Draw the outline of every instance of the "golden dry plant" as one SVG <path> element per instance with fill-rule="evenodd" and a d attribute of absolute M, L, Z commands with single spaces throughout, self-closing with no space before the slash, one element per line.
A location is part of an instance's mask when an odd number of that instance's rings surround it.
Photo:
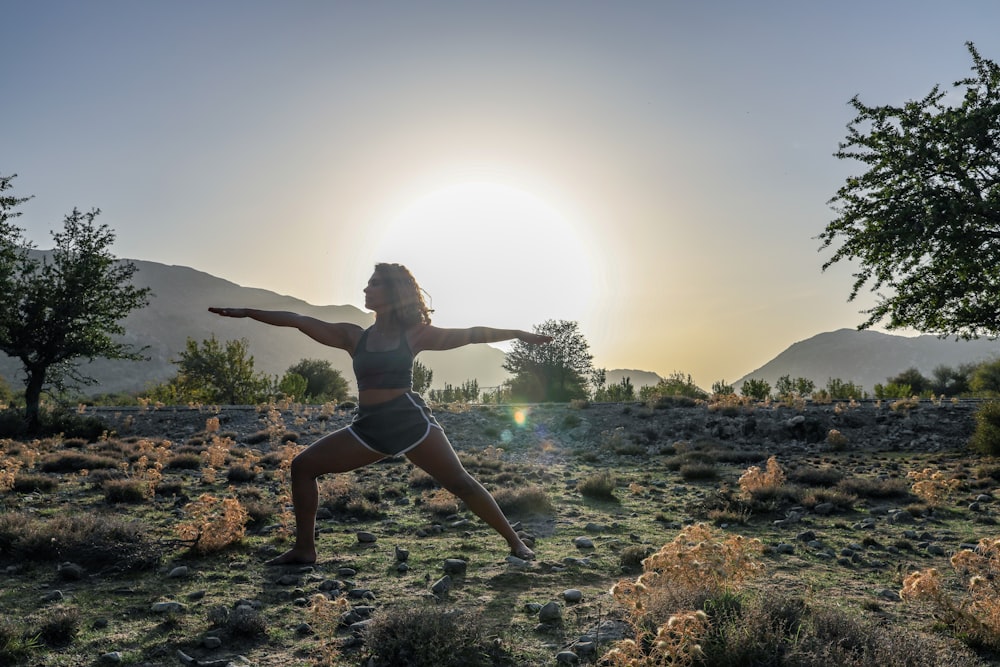
<path fill-rule="evenodd" d="M 937 618 L 956 631 L 959 636 L 965 636 L 994 650 L 1000 649 L 1000 538 L 987 538 L 980 540 L 975 550 L 963 549 L 954 554 L 950 561 L 962 581 L 965 596 L 957 598 L 946 592 L 940 572 L 934 568 L 913 572 L 905 578 L 900 596 L 907 601 L 922 600 L 930 603 Z"/>
<path fill-rule="evenodd" d="M 835 448 L 842 448 L 848 444 L 848 439 L 842 432 L 836 429 L 830 429 L 827 434 L 826 439 L 827 444 L 828 444 Z"/>
<path fill-rule="evenodd" d="M 911 471 L 907 475 L 913 482 L 911 488 L 912 492 L 932 507 L 938 507 L 960 489 L 961 483 L 960 479 L 950 478 L 942 471 L 931 468 L 926 468 L 920 471 Z"/>
<path fill-rule="evenodd" d="M 206 484 L 210 484 L 216 481 L 219 469 L 225 465 L 228 458 L 230 449 L 235 445 L 235 441 L 228 437 L 221 437 L 217 434 L 213 434 L 206 447 L 200 454 L 203 466 L 201 472 L 202 482 Z M 211 422 L 213 418 L 207 421 Z"/>
<path fill-rule="evenodd" d="M 775 456 L 771 455 L 767 461 L 764 470 L 757 466 L 750 466 L 738 480 L 738 484 L 745 495 L 750 496 L 774 492 L 784 484 L 786 476 Z"/>
<path fill-rule="evenodd" d="M 336 665 L 340 656 L 335 640 L 340 627 L 343 614 L 351 610 L 351 606 L 346 597 L 340 596 L 333 600 L 321 593 L 311 596 L 309 610 L 310 624 L 320 642 L 321 665 Z"/>
<path fill-rule="evenodd" d="M 245 526 L 249 516 L 247 511 L 236 497 L 221 498 L 207 493 L 183 507 L 188 519 L 177 525 L 178 535 L 182 541 L 190 543 L 192 551 L 199 554 L 215 553 L 241 541 L 245 534 Z"/>
<path fill-rule="evenodd" d="M 701 643 L 708 632 L 711 623 L 703 611 L 690 609 L 665 611 L 664 600 L 692 605 L 698 600 L 736 589 L 745 581 L 760 574 L 763 568 L 760 558 L 764 547 L 759 540 L 716 532 L 708 525 L 700 523 L 684 527 L 673 540 L 642 561 L 644 572 L 634 581 L 621 581 L 611 589 L 612 595 L 625 609 L 637 637 L 619 643 L 603 657 L 615 667 L 645 667 L 694 664 L 702 657 Z"/>
<path fill-rule="evenodd" d="M 13 488 L 16 477 L 23 464 L 20 458 L 13 457 L 4 452 L 0 454 L 0 492 L 6 492 Z"/>

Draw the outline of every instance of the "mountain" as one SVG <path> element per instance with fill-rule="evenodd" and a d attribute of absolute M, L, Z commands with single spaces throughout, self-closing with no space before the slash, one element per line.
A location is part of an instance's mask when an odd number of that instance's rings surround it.
<path fill-rule="evenodd" d="M 353 391 L 355 382 L 348 352 L 321 345 L 294 329 L 269 326 L 251 320 L 224 318 L 207 312 L 208 306 L 228 306 L 293 311 L 330 321 L 349 322 L 364 326 L 372 324 L 373 315 L 352 306 L 314 306 L 299 299 L 260 289 L 244 287 L 191 268 L 138 260 L 122 260 L 131 262 L 138 268 L 133 283 L 152 289 L 149 305 L 130 314 L 123 323 L 126 330 L 125 341 L 138 347 L 146 347 L 144 353 L 150 360 L 141 362 L 97 360 L 81 366 L 83 373 L 98 380 L 98 385 L 83 389 L 89 393 L 133 392 L 167 380 L 176 374 L 177 366 L 169 361 L 185 349 L 187 338 L 201 342 L 214 334 L 220 341 L 245 338 L 257 370 L 272 375 L 282 375 L 288 367 L 305 358 L 327 360 L 348 379 Z M 474 345 L 444 352 L 423 352 L 418 359 L 433 371 L 433 388 L 441 388 L 447 383 L 457 386 L 474 377 L 482 389 L 500 385 L 509 375 L 502 367 L 505 357 L 504 352 L 488 345 Z M 14 387 L 20 386 L 21 368 L 18 360 L 0 354 L 0 374 Z"/>
<path fill-rule="evenodd" d="M 966 341 L 940 338 L 932 335 L 909 337 L 865 330 L 842 329 L 832 332 L 822 333 L 794 344 L 763 366 L 741 378 L 735 384 L 737 391 L 748 378 L 765 379 L 773 387 L 779 377 L 787 375 L 791 378 L 803 377 L 814 381 L 817 387 L 824 387 L 831 377 L 855 383 L 871 394 L 875 384 L 885 384 L 888 379 L 910 368 L 916 368 L 925 376 L 930 377 L 934 368 L 942 365 L 954 368 L 965 363 L 973 363 L 1000 357 L 1000 341 L 982 339 Z"/>
<path fill-rule="evenodd" d="M 652 372 L 632 369 L 617 369 L 615 370 L 608 370 L 606 376 L 606 385 L 610 386 L 618 384 L 625 378 L 629 378 L 631 385 L 637 389 L 646 386 L 656 386 L 663 378 L 657 374 Z"/>

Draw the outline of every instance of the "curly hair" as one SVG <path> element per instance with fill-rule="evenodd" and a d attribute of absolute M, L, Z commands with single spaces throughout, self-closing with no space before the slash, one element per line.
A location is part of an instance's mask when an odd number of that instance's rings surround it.
<path fill-rule="evenodd" d="M 424 291 L 420 288 L 412 274 L 405 266 L 395 263 L 377 263 L 374 270 L 385 282 L 392 308 L 390 317 L 401 326 L 406 327 L 421 323 L 430 325 L 432 309 L 428 307 L 424 299 Z"/>

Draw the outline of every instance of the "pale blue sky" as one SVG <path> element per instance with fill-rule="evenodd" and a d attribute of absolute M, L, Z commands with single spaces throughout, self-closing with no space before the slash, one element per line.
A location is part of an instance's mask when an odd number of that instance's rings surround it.
<path fill-rule="evenodd" d="M 856 94 L 868 104 L 898 103 L 948 85 L 971 71 L 965 41 L 973 41 L 984 57 L 1000 61 L 1000 3 L 991 0 L 585 2 L 249 2 L 0 0 L 0 174 L 18 173 L 15 194 L 34 196 L 19 221 L 41 248 L 72 208 L 100 207 L 124 257 L 193 267 L 247 286 L 266 288 L 317 304 L 363 304 L 361 289 L 375 260 L 403 261 L 434 298 L 437 323 L 530 328 L 547 317 L 578 320 L 600 367 L 684 372 L 706 387 L 718 379 L 735 380 L 809 335 L 855 325 L 865 304 L 845 302 L 851 282 L 849 266 L 822 273 L 816 236 L 832 216 L 826 202 L 857 167 L 832 156 L 852 116 L 848 101 Z M 480 193 L 483 210 L 453 202 L 455 220 L 432 224 L 413 216 L 433 194 L 438 220 L 449 220 L 448 201 L 440 193 Z"/>

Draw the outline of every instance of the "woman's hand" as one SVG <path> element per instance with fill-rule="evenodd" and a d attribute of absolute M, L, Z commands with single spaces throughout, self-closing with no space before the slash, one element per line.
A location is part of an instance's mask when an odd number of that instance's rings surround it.
<path fill-rule="evenodd" d="M 242 318 L 248 317 L 248 313 L 246 308 L 229 308 L 209 307 L 208 311 L 225 317 Z"/>
<path fill-rule="evenodd" d="M 526 343 L 535 345 L 548 343 L 554 340 L 552 336 L 538 334 L 525 332 L 522 332 L 518 335 L 518 339 Z"/>

